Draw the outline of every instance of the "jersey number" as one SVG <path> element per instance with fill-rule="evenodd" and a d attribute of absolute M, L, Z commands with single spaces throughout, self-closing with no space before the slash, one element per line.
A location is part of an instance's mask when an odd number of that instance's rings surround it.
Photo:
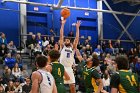
<path fill-rule="evenodd" d="M 127 75 L 126 78 L 127 78 L 131 85 L 131 86 L 136 85 L 137 87 L 137 85 L 134 75 L 131 76 L 131 77 Z"/>
<path fill-rule="evenodd" d="M 67 58 L 70 58 L 70 53 L 67 53 Z"/>
<path fill-rule="evenodd" d="M 58 70 L 58 74 L 61 78 L 61 71 L 59 67 Z"/>
<path fill-rule="evenodd" d="M 51 87 L 51 82 L 50 77 L 46 74 L 48 81 L 48 83 Z"/>

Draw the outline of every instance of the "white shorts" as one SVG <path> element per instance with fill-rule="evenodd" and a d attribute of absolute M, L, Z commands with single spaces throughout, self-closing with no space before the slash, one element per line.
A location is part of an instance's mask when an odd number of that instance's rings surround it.
<path fill-rule="evenodd" d="M 66 71 L 70 78 L 70 80 L 66 80 L 68 81 L 64 80 L 64 84 L 75 84 L 75 78 L 72 67 L 65 67 L 65 71 Z"/>

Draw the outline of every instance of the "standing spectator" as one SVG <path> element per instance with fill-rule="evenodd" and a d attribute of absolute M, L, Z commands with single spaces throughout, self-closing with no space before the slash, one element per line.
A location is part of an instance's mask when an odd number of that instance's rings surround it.
<path fill-rule="evenodd" d="M 74 35 L 73 31 L 71 31 L 68 33 L 68 37 L 72 38 L 70 39 L 72 43 L 74 40 Z"/>
<path fill-rule="evenodd" d="M 6 37 L 4 33 L 2 33 L 1 36 L 0 41 L 0 45 L 3 44 L 7 45 L 7 41 Z"/>
<path fill-rule="evenodd" d="M 6 65 L 11 69 L 15 66 L 16 60 L 16 59 L 11 57 L 11 53 L 8 53 L 6 58 L 5 59 L 5 65 Z"/>
<path fill-rule="evenodd" d="M 7 49 L 8 48 L 10 53 L 12 54 L 10 55 L 15 55 L 17 53 L 17 49 L 16 46 L 15 46 L 13 41 L 9 41 L 11 42 L 7 45 Z"/>
<path fill-rule="evenodd" d="M 7 93 L 15 93 L 14 90 L 15 92 L 14 83 L 11 79 L 8 83 L 8 86 L 6 86 L 5 91 Z"/>
<path fill-rule="evenodd" d="M 31 90 L 31 82 L 30 78 L 26 78 L 25 80 L 26 80 L 25 84 L 26 83 L 22 88 L 23 93 L 29 93 Z"/>
<path fill-rule="evenodd" d="M 80 51 L 81 55 L 85 54 L 86 52 L 86 47 L 84 45 Z"/>

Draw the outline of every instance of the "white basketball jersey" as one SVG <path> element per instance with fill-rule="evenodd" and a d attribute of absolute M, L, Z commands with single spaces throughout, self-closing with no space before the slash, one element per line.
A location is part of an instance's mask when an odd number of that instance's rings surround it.
<path fill-rule="evenodd" d="M 74 63 L 75 62 L 74 57 L 74 52 L 72 48 L 73 47 L 66 47 L 65 44 L 61 51 L 60 59 L 60 63 L 65 67 L 72 67 L 72 66 Z"/>
<path fill-rule="evenodd" d="M 39 68 L 38 73 L 39 71 L 42 76 L 42 82 L 40 83 L 39 92 L 40 93 L 52 93 L 53 89 L 54 82 L 54 78 L 53 77 L 49 72 L 42 70 L 41 71 Z"/>

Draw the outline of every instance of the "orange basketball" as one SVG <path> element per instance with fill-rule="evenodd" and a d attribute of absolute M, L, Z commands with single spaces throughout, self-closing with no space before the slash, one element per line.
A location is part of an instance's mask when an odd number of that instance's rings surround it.
<path fill-rule="evenodd" d="M 63 8 L 61 11 L 61 16 L 65 19 L 69 17 L 70 15 L 70 10 L 67 8 Z"/>

